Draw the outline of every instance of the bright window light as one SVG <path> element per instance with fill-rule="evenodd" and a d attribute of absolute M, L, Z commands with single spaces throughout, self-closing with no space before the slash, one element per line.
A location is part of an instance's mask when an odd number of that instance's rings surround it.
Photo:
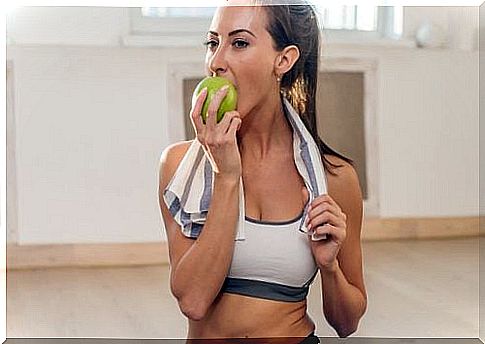
<path fill-rule="evenodd" d="M 324 29 L 339 29 L 352 30 L 375 31 L 377 27 L 377 6 L 331 6 L 315 5 L 318 13 L 319 13 Z"/>
<path fill-rule="evenodd" d="M 379 12 L 379 6 L 354 5 L 350 6 L 328 5 L 322 5 L 315 0 L 311 2 L 315 7 L 320 22 L 324 29 L 341 30 L 368 31 L 368 32 L 377 31 L 379 26 L 388 27 L 387 31 L 391 31 L 384 34 L 397 38 L 401 36 L 403 29 L 403 6 L 393 6 L 386 7 L 386 11 Z M 164 18 L 195 18 L 208 19 L 214 15 L 216 7 L 142 7 L 141 11 L 143 17 Z M 379 25 L 379 21 L 384 21 L 387 25 Z"/>
<path fill-rule="evenodd" d="M 143 16 L 152 17 L 159 17 L 163 18 L 174 17 L 212 17 L 215 12 L 216 8 L 214 7 L 142 7 L 142 12 Z"/>

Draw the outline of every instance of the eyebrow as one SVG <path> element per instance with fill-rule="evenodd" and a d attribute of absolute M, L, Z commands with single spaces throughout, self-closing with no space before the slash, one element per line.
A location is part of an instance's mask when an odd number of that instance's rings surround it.
<path fill-rule="evenodd" d="M 256 38 L 256 36 L 250 31 L 246 29 L 238 29 L 229 33 L 228 36 L 232 36 L 238 33 L 242 32 L 246 32 L 250 34 L 251 35 Z M 220 35 L 216 32 L 212 31 L 209 31 L 207 32 L 216 36 L 218 36 Z"/>

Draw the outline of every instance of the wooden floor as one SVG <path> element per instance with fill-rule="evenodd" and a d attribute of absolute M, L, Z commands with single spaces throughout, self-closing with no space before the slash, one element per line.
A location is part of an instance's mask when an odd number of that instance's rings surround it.
<path fill-rule="evenodd" d="M 184 338 L 186 334 L 186 320 L 179 310 L 175 300 L 169 291 L 168 266 L 148 266 L 135 268 L 71 269 L 56 269 L 7 272 L 7 337 L 108 337 L 137 338 Z M 355 336 L 372 337 L 478 337 L 479 237 L 473 238 L 449 240 L 369 242 L 363 244 L 365 278 L 369 296 L 368 309 Z M 318 336 L 335 336 L 333 329 L 326 323 L 321 310 L 321 288 L 319 275 L 310 289 L 308 312 L 316 323 Z"/>

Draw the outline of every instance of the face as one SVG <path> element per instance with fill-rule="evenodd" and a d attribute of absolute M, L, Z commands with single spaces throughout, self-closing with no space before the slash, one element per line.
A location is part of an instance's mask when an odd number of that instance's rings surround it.
<path fill-rule="evenodd" d="M 207 75 L 224 77 L 232 82 L 236 87 L 238 94 L 237 110 L 243 119 L 250 110 L 265 100 L 269 96 L 279 95 L 276 90 L 274 68 L 278 53 L 273 47 L 273 41 L 265 26 L 267 21 L 265 10 L 260 6 L 225 6 L 217 9 L 212 21 L 207 37 L 207 41 L 205 64 L 205 71 Z"/>

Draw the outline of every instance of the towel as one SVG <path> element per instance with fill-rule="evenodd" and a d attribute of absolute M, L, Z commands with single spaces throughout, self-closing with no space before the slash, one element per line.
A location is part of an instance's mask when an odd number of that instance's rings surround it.
<path fill-rule="evenodd" d="M 206 220 L 209 209 L 213 187 L 214 173 L 210 162 L 200 142 L 196 138 L 190 146 L 163 194 L 167 207 L 177 223 L 181 226 L 182 233 L 187 237 L 194 239 L 198 237 Z M 309 230 L 305 225 L 309 205 L 316 197 L 327 193 L 327 182 L 321 157 L 318 147 L 296 111 L 287 99 L 282 96 L 284 107 L 288 110 L 284 112 L 293 129 L 293 140 L 294 160 L 298 171 L 302 177 L 309 194 L 309 199 L 304 208 L 303 215 L 299 224 L 298 230 L 307 235 L 311 235 L 313 241 L 325 239 L 327 235 L 318 235 Z M 237 232 L 235 240 L 245 240 L 245 213 L 244 186 L 241 176 L 240 180 L 239 205 L 239 215 Z"/>

